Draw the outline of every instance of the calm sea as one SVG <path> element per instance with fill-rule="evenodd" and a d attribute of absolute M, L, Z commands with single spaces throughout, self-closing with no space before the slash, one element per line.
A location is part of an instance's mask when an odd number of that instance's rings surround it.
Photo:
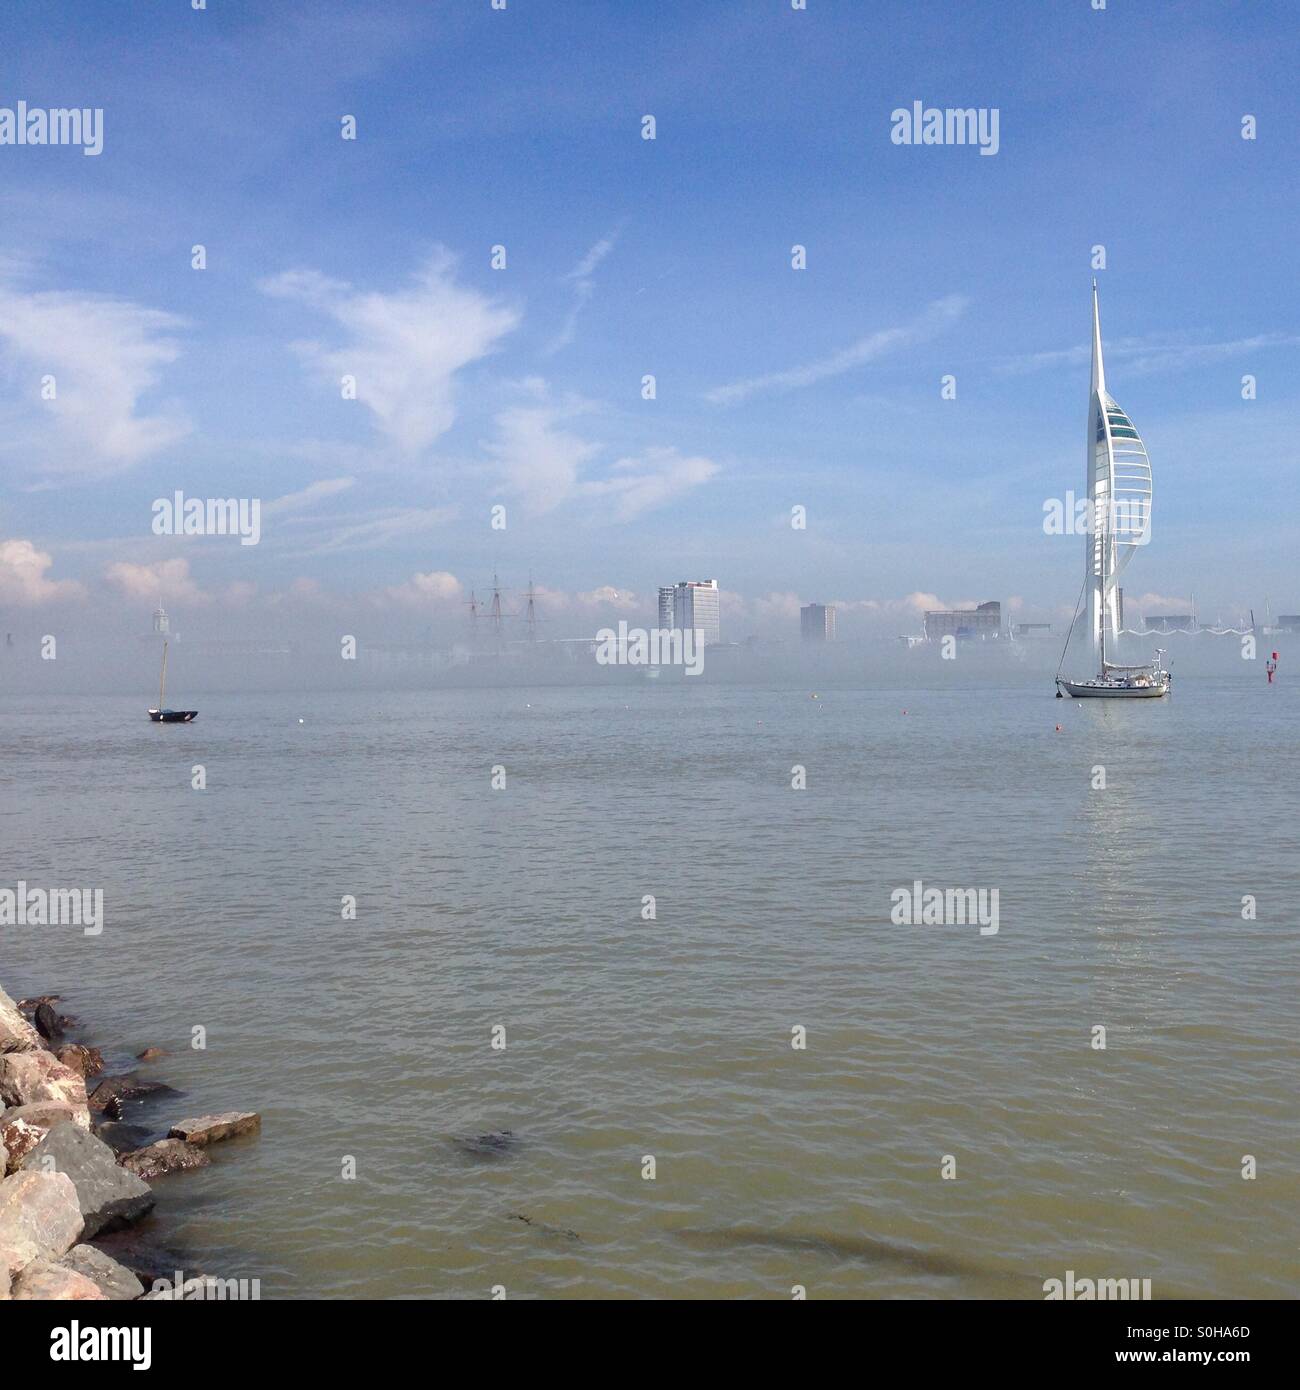
<path fill-rule="evenodd" d="M 1293 1296 L 1300 1220 L 1297 1114 L 1298 686 L 1267 687 L 1253 663 L 1249 675 L 1184 679 L 1163 703 L 1057 702 L 1040 675 L 916 689 L 768 688 L 640 682 L 604 688 L 201 697 L 195 726 L 150 726 L 140 699 L 0 699 L 0 884 L 103 887 L 107 927 L 97 939 L 69 927 L 0 928 L 0 979 L 12 994 L 57 991 L 118 1068 L 146 1044 L 170 1050 L 148 1073 L 187 1093 L 136 1112 L 158 1129 L 187 1112 L 251 1108 L 265 1117 L 261 1139 L 227 1144 L 208 1170 L 163 1179 L 152 1230 L 198 1270 L 261 1281 L 263 1297 L 542 1297 L 812 1297 L 1039 1297 L 1049 1277 L 1150 1277 L 1155 1296 Z M 1000 929 L 891 923 L 891 893 L 920 879 L 926 886 L 998 889 Z"/>

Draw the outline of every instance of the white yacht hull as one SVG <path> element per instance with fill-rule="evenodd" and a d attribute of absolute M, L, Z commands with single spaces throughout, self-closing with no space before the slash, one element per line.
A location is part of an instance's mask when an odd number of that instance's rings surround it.
<path fill-rule="evenodd" d="M 1098 681 L 1077 682 L 1058 678 L 1058 688 L 1063 690 L 1073 698 L 1108 698 L 1141 699 L 1160 698 L 1168 694 L 1169 684 L 1167 680 L 1143 686 L 1131 686 Z"/>

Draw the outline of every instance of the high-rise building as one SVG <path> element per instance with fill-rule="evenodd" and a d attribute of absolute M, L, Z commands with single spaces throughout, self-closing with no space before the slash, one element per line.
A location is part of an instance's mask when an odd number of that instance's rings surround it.
<path fill-rule="evenodd" d="M 835 607 L 819 604 L 811 604 L 800 608 L 801 637 L 805 641 L 835 641 Z"/>
<path fill-rule="evenodd" d="M 925 616 L 925 635 L 928 641 L 938 640 L 945 636 L 997 639 L 1001 633 L 1000 601 L 991 601 L 979 604 L 974 610 L 926 611 Z"/>
<path fill-rule="evenodd" d="M 675 591 L 673 586 L 661 586 L 658 590 L 658 627 L 662 630 L 671 630 L 674 626 L 674 599 Z"/>
<path fill-rule="evenodd" d="M 160 603 L 159 607 L 154 611 L 152 621 L 153 634 L 165 636 L 169 635 L 170 627 L 168 615 Z"/>
<path fill-rule="evenodd" d="M 680 581 L 670 589 L 661 588 L 659 592 L 660 626 L 683 630 L 699 630 L 702 634 L 702 640 L 705 645 L 720 643 L 720 597 L 717 579 L 697 581 Z M 670 622 L 664 622 L 666 593 L 672 597 L 672 616 Z"/>

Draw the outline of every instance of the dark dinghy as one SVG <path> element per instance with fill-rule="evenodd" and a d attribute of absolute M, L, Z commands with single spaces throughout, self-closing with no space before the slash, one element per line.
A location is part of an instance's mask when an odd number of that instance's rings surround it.
<path fill-rule="evenodd" d="M 197 716 L 197 710 L 175 710 L 164 708 L 164 702 L 168 643 L 164 640 L 158 708 L 150 708 L 147 712 L 151 721 L 165 723 L 191 723 Z"/>

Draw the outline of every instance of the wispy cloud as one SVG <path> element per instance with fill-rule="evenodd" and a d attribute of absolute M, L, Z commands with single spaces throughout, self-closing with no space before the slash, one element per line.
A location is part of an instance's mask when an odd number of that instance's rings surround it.
<path fill-rule="evenodd" d="M 521 320 L 518 310 L 454 282 L 454 258 L 443 248 L 432 256 L 406 289 L 389 293 L 363 291 L 310 270 L 294 270 L 261 282 L 268 295 L 298 301 L 333 320 L 348 334 L 345 344 L 330 347 L 316 341 L 299 341 L 295 347 L 323 381 L 337 389 L 343 376 L 356 378 L 358 400 L 372 412 L 377 426 L 405 455 L 421 452 L 452 427 L 455 417 L 455 374 L 488 355 Z"/>
<path fill-rule="evenodd" d="M 44 476 L 101 476 L 121 471 L 181 440 L 191 427 L 179 410 L 151 414 L 141 408 L 141 400 L 158 385 L 164 367 L 176 360 L 181 350 L 172 335 L 183 325 L 178 317 L 119 298 L 71 291 L 30 291 L 0 275 L 0 362 L 5 368 L 5 384 L 14 391 L 5 426 L 14 456 Z"/>
<path fill-rule="evenodd" d="M 699 456 L 683 456 L 675 447 L 651 447 L 640 456 L 619 459 L 612 467 L 610 478 L 587 482 L 579 489 L 584 495 L 609 499 L 613 504 L 613 520 L 627 521 L 658 507 L 709 481 L 719 470 L 719 465 L 707 458 Z"/>
<path fill-rule="evenodd" d="M 1124 361 L 1126 374 L 1133 375 L 1182 370 L 1232 359 L 1253 352 L 1300 346 L 1300 334 L 1267 333 L 1245 338 L 1215 342 L 1202 342 L 1171 336 L 1160 336 L 1107 340 L 1104 349 L 1106 362 Z M 997 363 L 997 370 L 1007 375 L 1018 375 L 1056 368 L 1078 368 L 1090 363 L 1091 343 L 1081 343 L 1069 348 L 1045 351 L 1008 357 Z"/>
<path fill-rule="evenodd" d="M 287 514 L 305 509 L 328 497 L 337 495 L 353 487 L 356 481 L 352 476 L 317 481 L 300 490 L 266 502 L 262 508 L 263 514 Z"/>
<path fill-rule="evenodd" d="M 845 373 L 897 350 L 932 339 L 959 319 L 970 302 L 962 295 L 950 295 L 929 305 L 925 311 L 908 323 L 869 334 L 834 354 L 805 365 L 744 379 L 715 388 L 705 393 L 705 399 L 715 404 L 730 405 L 762 392 L 779 392 L 802 388 Z"/>
<path fill-rule="evenodd" d="M 538 515 L 552 510 L 569 497 L 576 485 L 581 467 L 598 452 L 598 446 L 563 428 L 565 421 L 585 408 L 581 405 L 557 405 L 544 398 L 545 387 L 540 382 L 525 383 L 541 398 L 536 402 L 514 406 L 497 414 L 497 436 L 484 446 L 505 488 L 520 497 L 526 510 Z"/>
<path fill-rule="evenodd" d="M 580 315 L 594 293 L 595 287 L 594 274 L 598 266 L 614 249 L 621 229 L 617 229 L 609 235 L 596 242 L 579 262 L 564 278 L 572 287 L 574 298 L 565 320 L 559 332 L 545 350 L 545 356 L 552 356 L 573 341 Z"/>

